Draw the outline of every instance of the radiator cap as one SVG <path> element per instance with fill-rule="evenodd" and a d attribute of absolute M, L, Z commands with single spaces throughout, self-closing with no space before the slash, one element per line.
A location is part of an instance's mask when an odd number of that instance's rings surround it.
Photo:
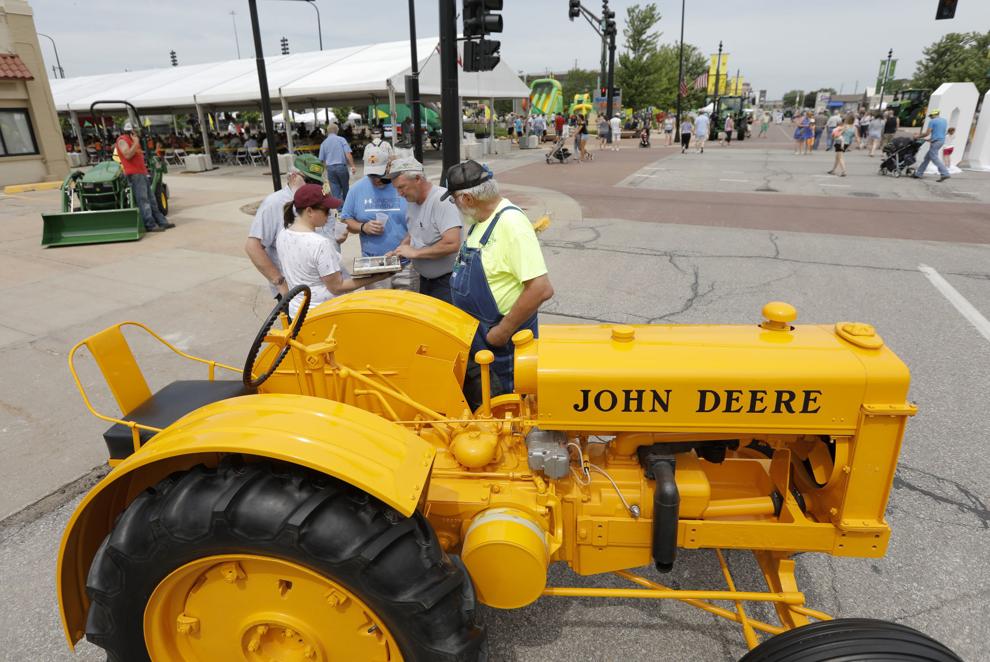
<path fill-rule="evenodd" d="M 787 332 L 792 330 L 790 323 L 797 319 L 797 311 L 795 307 L 785 302 L 777 301 L 773 301 L 766 304 L 762 309 L 762 314 L 765 320 L 760 326 L 765 329 L 770 330 Z"/>

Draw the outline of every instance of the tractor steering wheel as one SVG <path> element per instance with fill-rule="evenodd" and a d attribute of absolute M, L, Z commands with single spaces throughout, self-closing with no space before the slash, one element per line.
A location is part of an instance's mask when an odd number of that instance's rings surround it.
<path fill-rule="evenodd" d="M 309 287 L 305 285 L 298 285 L 288 292 L 275 306 L 263 324 L 255 338 L 249 350 L 242 374 L 242 380 L 245 386 L 251 389 L 256 389 L 272 375 L 286 356 L 290 348 L 289 340 L 295 339 L 300 331 L 308 311 L 311 297 L 311 292 Z M 290 320 L 290 332 L 277 356 L 269 369 L 258 377 L 254 377 L 254 369 L 257 358 L 270 330 L 280 315 L 284 313 L 288 316 L 289 305 L 294 298 L 304 292 L 304 299 L 294 320 Z"/>

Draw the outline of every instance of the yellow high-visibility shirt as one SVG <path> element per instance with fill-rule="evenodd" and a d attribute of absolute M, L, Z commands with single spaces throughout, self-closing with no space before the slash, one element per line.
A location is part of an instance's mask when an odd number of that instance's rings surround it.
<path fill-rule="evenodd" d="M 487 280 L 500 313 L 504 315 L 508 313 L 524 289 L 523 283 L 546 274 L 547 270 L 539 243 L 530 221 L 523 212 L 510 209 L 502 214 L 486 246 L 481 250 L 482 262 Z M 503 197 L 493 214 L 475 227 L 465 241 L 468 248 L 477 248 L 493 217 L 503 208 L 513 204 Z M 465 233 L 470 227 L 466 224 Z"/>

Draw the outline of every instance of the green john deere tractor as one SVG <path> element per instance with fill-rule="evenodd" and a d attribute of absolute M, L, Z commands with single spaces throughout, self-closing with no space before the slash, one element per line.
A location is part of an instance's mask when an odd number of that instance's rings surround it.
<path fill-rule="evenodd" d="M 924 122 L 929 98 L 932 90 L 920 89 L 904 89 L 895 93 L 893 99 L 887 106 L 898 116 L 900 127 L 917 127 L 922 126 Z"/>
<path fill-rule="evenodd" d="M 135 205 L 129 185 L 102 122 L 97 122 L 104 147 L 99 162 L 86 171 L 78 170 L 71 172 L 62 184 L 61 191 L 62 204 L 60 213 L 43 213 L 42 245 L 47 247 L 139 240 L 146 230 L 139 210 Z M 164 178 L 168 166 L 148 146 L 147 137 L 142 127 L 140 138 L 151 180 L 149 188 L 155 201 L 166 216 L 169 208 L 169 190 Z M 91 106 L 91 113 L 95 113 L 97 105 L 125 105 L 132 111 L 140 127 L 140 119 L 133 105 L 125 101 L 96 101 Z"/>

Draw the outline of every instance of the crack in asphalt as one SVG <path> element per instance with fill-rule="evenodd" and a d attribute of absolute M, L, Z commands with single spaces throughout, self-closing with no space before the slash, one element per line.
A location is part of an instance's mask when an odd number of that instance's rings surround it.
<path fill-rule="evenodd" d="M 842 601 L 839 586 L 839 575 L 834 563 L 834 557 L 826 555 L 825 560 L 829 570 L 830 584 L 830 588 L 835 605 L 833 613 L 840 616 L 843 612 L 842 607 Z"/>
<path fill-rule="evenodd" d="M 777 235 L 771 232 L 768 237 L 770 242 L 774 248 L 774 254 L 771 259 L 779 259 L 781 252 L 780 247 L 778 241 L 779 239 Z"/>
<path fill-rule="evenodd" d="M 940 476 L 904 465 L 899 465 L 892 484 L 895 490 L 903 489 L 923 496 L 937 503 L 955 507 L 961 512 L 975 516 L 980 522 L 979 529 L 990 529 L 990 509 L 982 498 L 974 492 L 957 481 Z M 919 485 L 904 478 L 903 472 L 916 474 L 935 481 L 938 487 L 950 491 L 954 488 L 961 496 L 961 498 L 949 496 Z"/>
<path fill-rule="evenodd" d="M 678 310 L 666 313 L 649 319 L 646 324 L 653 324 L 661 320 L 666 320 L 672 317 L 689 311 L 700 300 L 715 290 L 715 282 L 710 283 L 707 290 L 700 292 L 700 275 L 698 265 L 692 265 L 693 279 L 690 288 L 690 294 Z"/>

